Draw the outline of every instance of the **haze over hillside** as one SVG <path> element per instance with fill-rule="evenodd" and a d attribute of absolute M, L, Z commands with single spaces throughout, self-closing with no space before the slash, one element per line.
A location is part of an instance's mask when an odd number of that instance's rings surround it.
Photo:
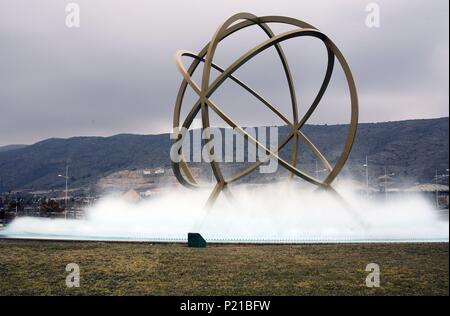
<path fill-rule="evenodd" d="M 18 149 L 26 147 L 28 145 L 20 144 L 10 144 L 12 145 L 0 146 L 0 152 L 2 152 Z"/>
<path fill-rule="evenodd" d="M 35 190 L 64 188 L 64 180 L 57 175 L 64 172 L 67 161 L 70 166 L 70 187 L 94 186 L 99 179 L 118 171 L 162 167 L 168 168 L 171 164 L 169 154 L 171 140 L 168 134 L 144 135 L 121 134 L 109 137 L 75 137 L 67 139 L 51 138 L 32 145 L 6 150 L 0 150 L 0 191 L 18 190 L 26 189 Z M 363 177 L 364 171 L 363 163 L 367 154 L 369 159 L 371 178 L 381 175 L 386 167 L 387 172 L 394 172 L 397 176 L 419 182 L 432 182 L 436 168 L 442 172 L 449 167 L 449 118 L 444 118 L 415 120 L 380 123 L 359 123 L 356 141 L 344 172 L 358 178 Z M 327 158 L 331 163 L 335 162 L 341 151 L 348 127 L 347 125 L 307 125 L 302 129 Z M 312 171 L 318 159 L 309 151 L 301 148 L 298 164 Z M 280 152 L 282 157 L 289 157 L 289 147 Z M 280 137 L 289 130 L 283 126 L 280 131 Z"/>

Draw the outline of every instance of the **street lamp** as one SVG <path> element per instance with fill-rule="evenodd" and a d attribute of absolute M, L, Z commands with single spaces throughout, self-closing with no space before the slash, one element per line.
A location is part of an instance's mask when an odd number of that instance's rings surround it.
<path fill-rule="evenodd" d="M 384 178 L 384 186 L 385 196 L 385 200 L 387 200 L 387 180 L 388 178 L 387 169 L 385 166 L 384 169 L 385 173 Z M 396 174 L 394 173 L 390 173 L 389 175 L 389 179 L 390 178 Z"/>
<path fill-rule="evenodd" d="M 363 167 L 365 167 L 366 181 L 366 194 L 368 198 L 369 192 L 369 172 L 368 168 L 369 168 L 368 162 L 368 158 L 366 154 L 365 164 L 363 164 Z"/>
<path fill-rule="evenodd" d="M 67 213 L 68 195 L 68 165 L 66 165 L 66 171 L 65 176 L 60 174 L 59 173 L 58 177 L 61 177 L 65 179 L 65 219 L 67 219 Z"/>

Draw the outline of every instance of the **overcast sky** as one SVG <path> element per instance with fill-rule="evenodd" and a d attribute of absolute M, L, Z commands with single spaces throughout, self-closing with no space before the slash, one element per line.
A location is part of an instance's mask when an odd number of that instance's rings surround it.
<path fill-rule="evenodd" d="M 0 145 L 19 143 L 30 144 L 46 138 L 92 135 L 107 136 L 120 133 L 136 133 L 145 134 L 167 132 L 171 129 L 174 102 L 181 78 L 175 66 L 173 57 L 176 50 L 181 48 L 197 52 L 207 43 L 218 26 L 232 14 L 243 11 L 261 15 L 287 15 L 313 24 L 332 39 L 344 54 L 353 72 L 357 84 L 360 103 L 360 122 L 371 122 L 448 116 L 449 53 L 448 30 L 448 0 L 397 0 L 375 1 L 381 9 L 380 28 L 369 28 L 365 25 L 367 0 L 276 1 L 254 0 L 166 0 L 162 1 L 114 0 L 87 0 L 71 1 L 80 4 L 80 28 L 67 28 L 65 6 L 70 1 L 52 0 L 1 0 L 0 5 Z M 309 39 L 294 39 L 292 43 L 284 44 L 298 90 L 300 110 L 304 111 L 317 90 L 325 68 L 324 47 Z M 248 83 L 285 111 L 289 108 L 287 91 L 276 55 L 267 51 L 237 72 Z M 223 109 L 242 123 L 264 125 L 280 123 L 250 98 L 241 90 L 227 83 L 215 96 Z M 335 78 L 319 110 L 309 123 L 348 123 L 348 93 L 337 68 Z M 263 33 L 255 28 L 236 35 L 219 45 L 216 62 L 223 67 L 264 39 Z"/>

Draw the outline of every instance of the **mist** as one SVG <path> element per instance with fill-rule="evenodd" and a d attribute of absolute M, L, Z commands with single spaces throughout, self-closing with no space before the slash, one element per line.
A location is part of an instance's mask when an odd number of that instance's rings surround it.
<path fill-rule="evenodd" d="M 318 193 L 299 188 L 293 184 L 273 185 L 257 187 L 243 186 L 232 189 L 234 199 L 230 200 L 221 196 L 211 209 L 204 208 L 209 192 L 208 190 L 193 191 L 185 189 L 178 189 L 162 195 L 134 203 L 120 197 L 105 197 L 86 210 L 86 216 L 83 220 L 22 217 L 15 220 L 4 230 L 0 232 L 5 237 L 67 240 L 104 240 L 182 242 L 186 241 L 188 232 L 200 232 L 208 242 L 247 242 L 276 243 L 291 242 L 295 243 L 308 242 L 403 242 L 448 241 L 449 237 L 448 219 L 440 218 L 439 214 L 427 200 L 420 196 L 409 195 L 402 197 L 373 200 L 366 198 L 364 194 L 356 194 L 352 188 L 347 185 L 338 185 L 337 189 L 349 205 L 344 205 L 327 192 Z"/>

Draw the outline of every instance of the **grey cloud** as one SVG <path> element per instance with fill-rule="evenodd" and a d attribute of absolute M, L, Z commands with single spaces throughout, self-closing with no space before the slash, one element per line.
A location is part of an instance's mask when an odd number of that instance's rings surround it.
<path fill-rule="evenodd" d="M 0 5 L 0 40 L 2 47 L 0 54 L 0 145 L 14 143 L 30 143 L 49 137 L 68 137 L 76 135 L 109 135 L 122 132 L 143 133 L 166 132 L 170 130 L 173 105 L 181 77 L 174 66 L 173 54 L 180 47 L 196 52 L 207 42 L 222 21 L 236 12 L 246 11 L 261 15 L 288 15 L 310 22 L 328 35 L 340 48 L 350 64 L 358 85 L 362 121 L 381 121 L 425 117 L 448 116 L 448 0 L 426 1 L 386 0 L 374 1 L 381 6 L 381 29 L 369 29 L 364 25 L 366 1 L 353 0 L 291 1 L 217 1 L 212 6 L 209 0 L 185 1 L 180 0 L 154 1 L 98 0 L 78 0 L 81 7 L 81 29 L 67 29 L 64 24 L 64 1 L 3 0 Z M 323 75 L 323 53 L 314 53 L 315 46 L 296 41 L 285 45 L 298 86 L 300 103 L 305 106 L 317 89 L 317 83 Z M 247 82 L 286 109 L 287 91 L 280 73 L 279 62 L 272 62 L 274 54 L 266 53 L 242 68 L 238 73 Z M 226 87 L 217 97 L 234 116 L 241 109 L 249 124 L 270 124 L 278 122 L 267 113 L 254 111 L 256 105 L 242 106 L 248 99 L 235 87 Z M 224 44 L 219 49 L 217 59 L 224 67 L 235 57 L 264 37 L 255 30 Z M 332 107 L 333 103 L 345 105 L 346 89 L 338 73 L 324 101 Z M 321 116 L 313 117 L 312 123 L 346 122 L 346 111 L 320 111 Z"/>

